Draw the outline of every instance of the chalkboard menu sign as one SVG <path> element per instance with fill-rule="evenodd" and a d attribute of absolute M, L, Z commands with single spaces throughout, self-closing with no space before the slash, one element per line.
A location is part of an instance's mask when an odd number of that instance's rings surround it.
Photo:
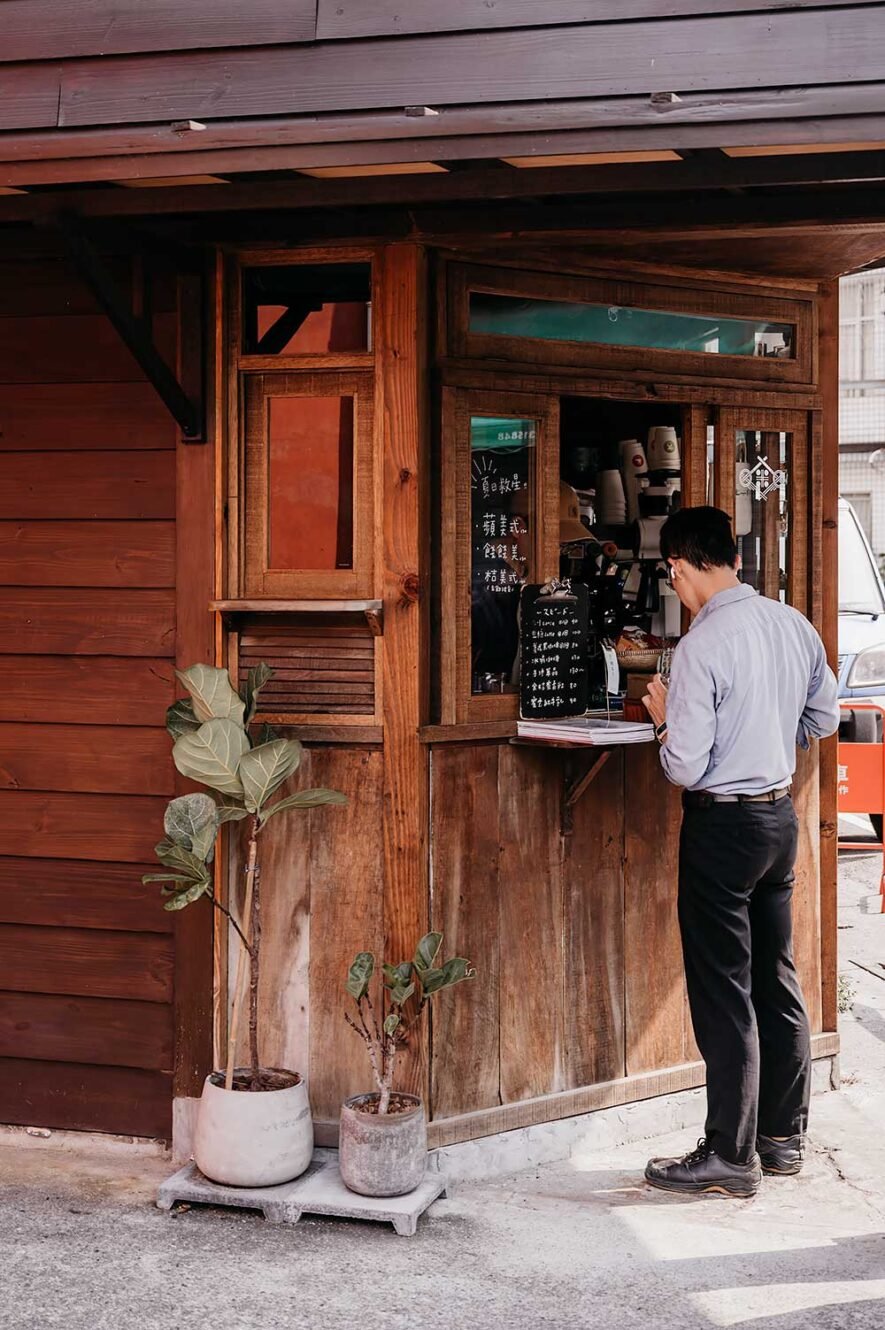
<path fill-rule="evenodd" d="M 547 586 L 529 584 L 522 589 L 520 614 L 521 627 L 520 713 L 525 718 L 556 718 L 584 714 L 588 704 L 588 593 L 585 584 L 576 584 L 563 590 L 558 584 L 551 594 Z"/>
<path fill-rule="evenodd" d="M 531 480 L 537 429 L 535 420 L 474 415 L 470 421 L 471 473 L 471 597 L 473 692 L 496 691 L 511 682 L 519 644 L 517 618 L 520 588 L 530 570 L 529 558 L 534 529 L 534 508 Z"/>

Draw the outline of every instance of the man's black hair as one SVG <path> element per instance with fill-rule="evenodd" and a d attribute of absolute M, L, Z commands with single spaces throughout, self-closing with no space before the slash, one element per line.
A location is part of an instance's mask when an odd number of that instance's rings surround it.
<path fill-rule="evenodd" d="M 734 568 L 738 558 L 738 551 L 728 515 L 722 510 L 709 506 L 681 508 L 662 525 L 660 537 L 662 559 L 680 558 L 699 570 L 707 570 L 713 567 L 725 567 Z"/>

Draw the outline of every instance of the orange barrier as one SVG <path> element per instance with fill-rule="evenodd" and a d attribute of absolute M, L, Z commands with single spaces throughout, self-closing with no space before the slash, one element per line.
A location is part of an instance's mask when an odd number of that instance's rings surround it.
<path fill-rule="evenodd" d="M 840 741 L 838 745 L 838 814 L 885 814 L 885 743 L 853 743 Z M 838 849 L 855 850 L 883 849 L 883 870 L 880 878 L 879 909 L 885 914 L 885 844 L 878 841 L 840 841 Z M 879 701 L 842 699 L 839 705 L 847 711 L 875 711 L 883 716 L 883 731 L 885 731 L 885 703 Z"/>

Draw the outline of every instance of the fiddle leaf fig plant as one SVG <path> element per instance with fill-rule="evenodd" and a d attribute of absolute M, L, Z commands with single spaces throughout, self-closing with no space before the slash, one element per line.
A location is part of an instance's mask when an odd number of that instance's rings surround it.
<path fill-rule="evenodd" d="M 379 1095 L 378 1115 L 388 1113 L 398 1055 L 408 1044 L 409 1035 L 419 1022 L 432 997 L 444 989 L 474 977 L 476 972 L 467 959 L 457 956 L 438 964 L 443 937 L 440 932 L 429 932 L 418 942 L 413 959 L 393 965 L 384 962 L 381 967 L 381 1010 L 377 1015 L 370 994 L 370 987 L 376 971 L 375 956 L 369 952 L 358 952 L 348 971 L 344 987 L 356 1004 L 357 1020 L 345 1011 L 345 1020 L 365 1043 Z"/>
<path fill-rule="evenodd" d="M 167 711 L 166 724 L 173 741 L 172 758 L 180 774 L 212 791 L 190 793 L 171 800 L 164 816 L 164 836 L 154 849 L 163 871 L 144 875 L 144 883 L 160 883 L 165 910 L 178 911 L 205 896 L 229 921 L 241 943 L 231 1015 L 225 1085 L 232 1089 L 236 1039 L 246 995 L 246 977 L 248 972 L 250 1070 L 246 1089 L 262 1089 L 259 1043 L 258 994 L 261 934 L 260 921 L 261 877 L 259 837 L 268 820 L 278 812 L 347 803 L 345 795 L 331 789 L 308 789 L 271 801 L 298 769 L 303 754 L 300 742 L 268 734 L 265 726 L 256 737 L 250 733 L 260 693 L 274 672 L 263 662 L 249 672 L 242 694 L 233 687 L 227 670 L 199 664 L 177 673 L 190 697 L 176 701 Z M 219 830 L 227 822 L 249 820 L 243 911 L 239 921 L 215 895 L 213 862 Z"/>

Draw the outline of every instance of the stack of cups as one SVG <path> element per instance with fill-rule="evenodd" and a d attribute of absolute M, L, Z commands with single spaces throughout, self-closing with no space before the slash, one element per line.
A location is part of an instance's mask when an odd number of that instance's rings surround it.
<path fill-rule="evenodd" d="M 624 525 L 626 519 L 627 504 L 624 484 L 619 470 L 615 469 L 601 470 L 597 476 L 596 494 L 597 500 L 597 520 L 604 526 Z"/>
<path fill-rule="evenodd" d="M 647 453 L 648 467 L 649 471 L 680 471 L 679 443 L 676 428 L 659 426 L 649 429 Z"/>
<path fill-rule="evenodd" d="M 639 515 L 639 506 L 638 499 L 639 493 L 647 484 L 648 466 L 643 446 L 637 439 L 626 439 L 619 442 L 620 464 L 626 500 L 626 509 L 627 521 L 631 523 L 637 520 Z"/>

